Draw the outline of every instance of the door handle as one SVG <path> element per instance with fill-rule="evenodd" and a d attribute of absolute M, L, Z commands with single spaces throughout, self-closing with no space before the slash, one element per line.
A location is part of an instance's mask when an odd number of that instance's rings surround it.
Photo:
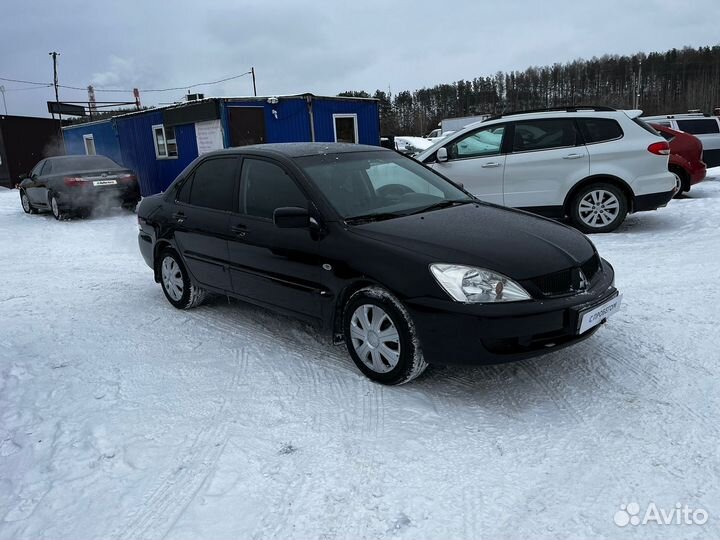
<path fill-rule="evenodd" d="M 482 168 L 492 168 L 499 167 L 501 164 L 498 162 L 486 162 L 481 165 Z"/>
<path fill-rule="evenodd" d="M 576 153 L 572 153 L 563 157 L 563 159 L 578 159 L 584 157 L 583 154 Z"/>
<path fill-rule="evenodd" d="M 177 212 L 172 214 L 172 218 L 176 220 L 178 223 L 182 223 L 185 219 L 185 217 L 184 213 L 180 212 Z"/>
<path fill-rule="evenodd" d="M 249 232 L 246 226 L 242 224 L 236 224 L 231 227 L 231 231 L 237 236 L 242 237 L 246 235 Z"/>

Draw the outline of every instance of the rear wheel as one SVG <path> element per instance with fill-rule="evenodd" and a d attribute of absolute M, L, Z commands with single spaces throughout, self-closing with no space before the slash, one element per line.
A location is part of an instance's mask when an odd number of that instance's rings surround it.
<path fill-rule="evenodd" d="M 626 197 L 622 190 L 611 184 L 605 183 L 597 183 L 583 187 L 574 197 L 570 207 L 572 221 L 576 227 L 585 233 L 601 233 L 613 231 L 623 222 L 628 210 L 628 205 Z"/>
<path fill-rule="evenodd" d="M 184 265 L 175 251 L 168 249 L 161 253 L 159 260 L 159 267 L 160 279 L 164 294 L 169 302 L 175 307 L 179 309 L 189 309 L 197 306 L 201 304 L 205 298 L 207 292 L 193 284 Z"/>
<path fill-rule="evenodd" d="M 55 194 L 50 194 L 50 205 L 51 211 L 56 220 L 62 220 L 66 218 L 67 214 L 60 209 L 59 203 L 57 198 Z"/>
<path fill-rule="evenodd" d="M 680 180 L 680 188 L 678 192 L 674 196 L 674 198 L 678 198 L 690 190 L 690 180 L 688 175 L 686 171 L 679 167 L 674 166 L 670 168 L 670 172 L 674 173 Z"/>
<path fill-rule="evenodd" d="M 23 189 L 20 193 L 22 207 L 25 213 L 31 214 L 35 214 L 39 211 L 36 208 L 32 206 L 26 193 Z"/>
<path fill-rule="evenodd" d="M 405 307 L 387 291 L 378 287 L 370 287 L 361 290 L 352 295 L 344 308 L 343 328 L 346 345 L 353 360 L 357 366 L 368 378 L 381 383 L 391 385 L 405 384 L 423 373 L 427 366 L 422 354 L 412 321 Z"/>

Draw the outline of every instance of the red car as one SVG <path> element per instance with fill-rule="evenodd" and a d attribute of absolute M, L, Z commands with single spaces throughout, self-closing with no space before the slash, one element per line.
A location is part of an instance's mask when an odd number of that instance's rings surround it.
<path fill-rule="evenodd" d="M 657 124 L 651 123 L 652 127 L 658 131 L 670 144 L 669 170 L 679 176 L 681 180 L 681 187 L 676 197 L 690 190 L 691 186 L 701 182 L 706 176 L 707 165 L 702 161 L 703 148 L 701 141 L 693 135 L 685 132 L 679 131 Z"/>

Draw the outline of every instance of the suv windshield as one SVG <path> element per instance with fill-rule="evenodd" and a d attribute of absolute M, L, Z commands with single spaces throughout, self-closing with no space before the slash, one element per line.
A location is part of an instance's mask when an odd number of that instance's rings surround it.
<path fill-rule="evenodd" d="M 385 219 L 468 202 L 476 200 L 460 189 L 415 161 L 393 152 L 383 151 L 353 152 L 302 157 L 296 160 L 342 218 L 348 220 L 362 220 Z"/>

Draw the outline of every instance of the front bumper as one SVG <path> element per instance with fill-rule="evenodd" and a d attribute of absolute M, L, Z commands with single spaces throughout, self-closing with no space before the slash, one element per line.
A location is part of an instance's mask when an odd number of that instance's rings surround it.
<path fill-rule="evenodd" d="M 603 261 L 602 271 L 597 274 L 587 291 L 567 297 L 502 304 L 466 304 L 431 298 L 408 299 L 404 302 L 414 322 L 426 362 L 433 364 L 493 364 L 519 360 L 551 352 L 579 342 L 593 335 L 599 326 L 593 328 L 581 335 L 577 333 L 579 313 L 584 310 L 608 300 L 618 293 L 614 285 L 614 272 L 609 263 Z"/>

